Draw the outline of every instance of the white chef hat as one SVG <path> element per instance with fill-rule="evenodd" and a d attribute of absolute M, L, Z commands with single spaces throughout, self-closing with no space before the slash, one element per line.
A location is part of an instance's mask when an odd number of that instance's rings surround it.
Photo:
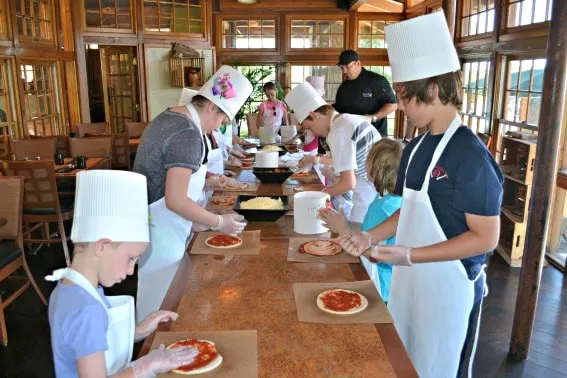
<path fill-rule="evenodd" d="M 309 83 L 316 90 L 319 95 L 324 96 L 325 94 L 325 76 L 309 76 L 305 78 L 305 81 Z"/>
<path fill-rule="evenodd" d="M 198 94 L 203 96 L 215 104 L 232 120 L 251 94 L 253 90 L 252 85 L 246 77 L 230 66 L 222 66 L 215 73 L 199 90 Z"/>
<path fill-rule="evenodd" d="M 393 82 L 404 82 L 422 79 L 456 71 L 461 68 L 459 60 L 443 11 L 433 13 L 386 26 L 385 35 Z"/>
<path fill-rule="evenodd" d="M 80 172 L 76 179 L 76 196 L 71 238 L 74 243 L 87 243 L 106 238 L 116 242 L 149 242 L 149 224 L 147 186 L 146 176 L 133 172 L 114 170 L 92 170 Z"/>
<path fill-rule="evenodd" d="M 285 101 L 294 112 L 299 123 L 302 123 L 308 116 L 310 112 L 314 111 L 320 107 L 328 104 L 315 89 L 309 83 L 305 82 L 298 85 L 289 92 L 285 97 Z"/>
<path fill-rule="evenodd" d="M 183 88 L 180 97 L 178 104 L 178 106 L 184 106 L 190 104 L 192 99 L 198 92 L 194 90 L 186 88 Z"/>

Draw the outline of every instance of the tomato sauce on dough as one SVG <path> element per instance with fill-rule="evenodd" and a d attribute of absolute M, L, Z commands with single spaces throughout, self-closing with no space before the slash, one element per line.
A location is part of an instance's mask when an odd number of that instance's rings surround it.
<path fill-rule="evenodd" d="M 216 350 L 215 346 L 208 343 L 202 342 L 196 339 L 189 339 L 174 343 L 173 348 L 177 348 L 186 346 L 190 346 L 198 348 L 199 354 L 195 358 L 194 362 L 190 364 L 179 367 L 175 370 L 185 371 L 186 372 L 199 368 L 206 366 L 217 358 L 218 354 Z"/>
<path fill-rule="evenodd" d="M 356 293 L 352 293 L 346 292 L 342 290 L 334 290 L 321 297 L 321 299 L 325 307 L 330 310 L 340 312 L 348 311 L 361 306 L 362 302 L 360 295 Z"/>

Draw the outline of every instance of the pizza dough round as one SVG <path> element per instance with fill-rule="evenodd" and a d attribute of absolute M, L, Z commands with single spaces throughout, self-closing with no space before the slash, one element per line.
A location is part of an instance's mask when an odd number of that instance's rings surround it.
<path fill-rule="evenodd" d="M 208 247 L 220 249 L 225 249 L 234 248 L 240 246 L 243 242 L 241 238 L 227 235 L 216 235 L 210 237 L 205 240 L 205 243 Z M 238 241 L 239 242 L 232 245 L 226 246 L 218 246 L 211 244 L 210 243 L 211 240 L 220 237 L 227 237 Z"/>
<path fill-rule="evenodd" d="M 314 240 L 303 243 L 299 247 L 299 252 L 315 256 L 321 257 L 339 255 L 342 251 L 342 247 L 337 243 L 330 240 Z"/>
<path fill-rule="evenodd" d="M 321 292 L 318 296 L 316 300 L 317 306 L 323 311 L 335 315 L 339 315 L 344 316 L 356 314 L 361 312 L 365 310 L 368 305 L 368 301 L 365 296 L 357 292 L 345 289 L 332 289 Z M 357 294 L 361 298 L 361 302 L 360 306 L 346 311 L 337 311 L 326 308 L 323 302 L 322 298 L 333 291 L 341 291 L 352 294 Z"/>
<path fill-rule="evenodd" d="M 212 197 L 212 202 L 214 205 L 223 206 L 233 206 L 236 201 L 236 197 L 232 196 L 226 196 L 224 197 Z"/>
<path fill-rule="evenodd" d="M 186 371 L 177 369 L 171 370 L 172 373 L 183 375 L 195 375 L 207 373 L 217 368 L 223 361 L 223 357 L 217 352 L 217 356 L 215 359 L 205 366 L 200 367 L 190 371 Z M 209 344 L 215 346 L 214 342 L 206 340 L 197 340 L 200 342 Z M 182 340 L 171 344 L 166 348 L 169 349 L 175 347 L 176 344 L 185 340 Z"/>

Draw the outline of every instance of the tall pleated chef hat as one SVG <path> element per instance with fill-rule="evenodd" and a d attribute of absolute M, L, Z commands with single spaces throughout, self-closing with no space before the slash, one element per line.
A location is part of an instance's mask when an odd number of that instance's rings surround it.
<path fill-rule="evenodd" d="M 299 123 L 302 123 L 306 119 L 310 112 L 314 111 L 320 107 L 328 104 L 313 87 L 310 83 L 305 82 L 298 85 L 289 92 L 285 97 L 285 101 L 294 112 Z"/>
<path fill-rule="evenodd" d="M 451 37 L 444 13 L 441 11 L 385 26 L 385 36 L 393 82 L 405 82 L 432 77 L 459 70 L 461 68 L 457 53 Z"/>
<path fill-rule="evenodd" d="M 146 176 L 132 172 L 113 170 L 92 170 L 79 172 L 76 179 L 76 197 L 71 235 L 71 240 L 75 243 L 83 243 L 94 242 L 101 239 L 106 238 L 116 242 L 149 242 L 149 220 Z"/>
<path fill-rule="evenodd" d="M 309 76 L 305 78 L 305 81 L 312 85 L 319 95 L 324 96 L 325 94 L 325 76 Z"/>
<path fill-rule="evenodd" d="M 231 121 L 235 117 L 237 113 L 252 93 L 253 89 L 252 85 L 246 77 L 232 67 L 226 65 L 221 67 L 215 73 L 199 90 L 198 94 L 203 96 L 219 107 L 228 117 Z"/>
<path fill-rule="evenodd" d="M 178 106 L 184 106 L 189 104 L 194 96 L 199 93 L 196 91 L 191 89 L 185 88 L 183 88 L 180 97 L 178 104 Z"/>

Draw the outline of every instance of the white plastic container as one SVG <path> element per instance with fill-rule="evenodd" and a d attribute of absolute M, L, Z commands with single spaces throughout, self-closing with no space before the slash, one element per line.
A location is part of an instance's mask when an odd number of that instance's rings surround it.
<path fill-rule="evenodd" d="M 275 128 L 271 127 L 267 126 L 269 127 L 260 127 L 259 130 L 260 143 L 263 144 L 275 144 L 276 142 L 276 133 L 277 135 Z"/>
<path fill-rule="evenodd" d="M 323 222 L 318 217 L 318 211 L 326 206 L 327 202 L 330 202 L 330 196 L 326 193 L 315 191 L 305 191 L 307 192 L 296 193 L 294 196 L 294 232 L 301 234 L 320 234 L 328 231 L 328 229 L 323 226 Z"/>
<path fill-rule="evenodd" d="M 294 125 L 282 125 L 280 130 L 282 141 L 285 142 L 289 140 L 294 137 L 297 133 L 297 127 Z"/>
<path fill-rule="evenodd" d="M 255 167 L 260 168 L 278 168 L 279 164 L 279 153 L 276 151 L 257 151 L 255 159 Z"/>

